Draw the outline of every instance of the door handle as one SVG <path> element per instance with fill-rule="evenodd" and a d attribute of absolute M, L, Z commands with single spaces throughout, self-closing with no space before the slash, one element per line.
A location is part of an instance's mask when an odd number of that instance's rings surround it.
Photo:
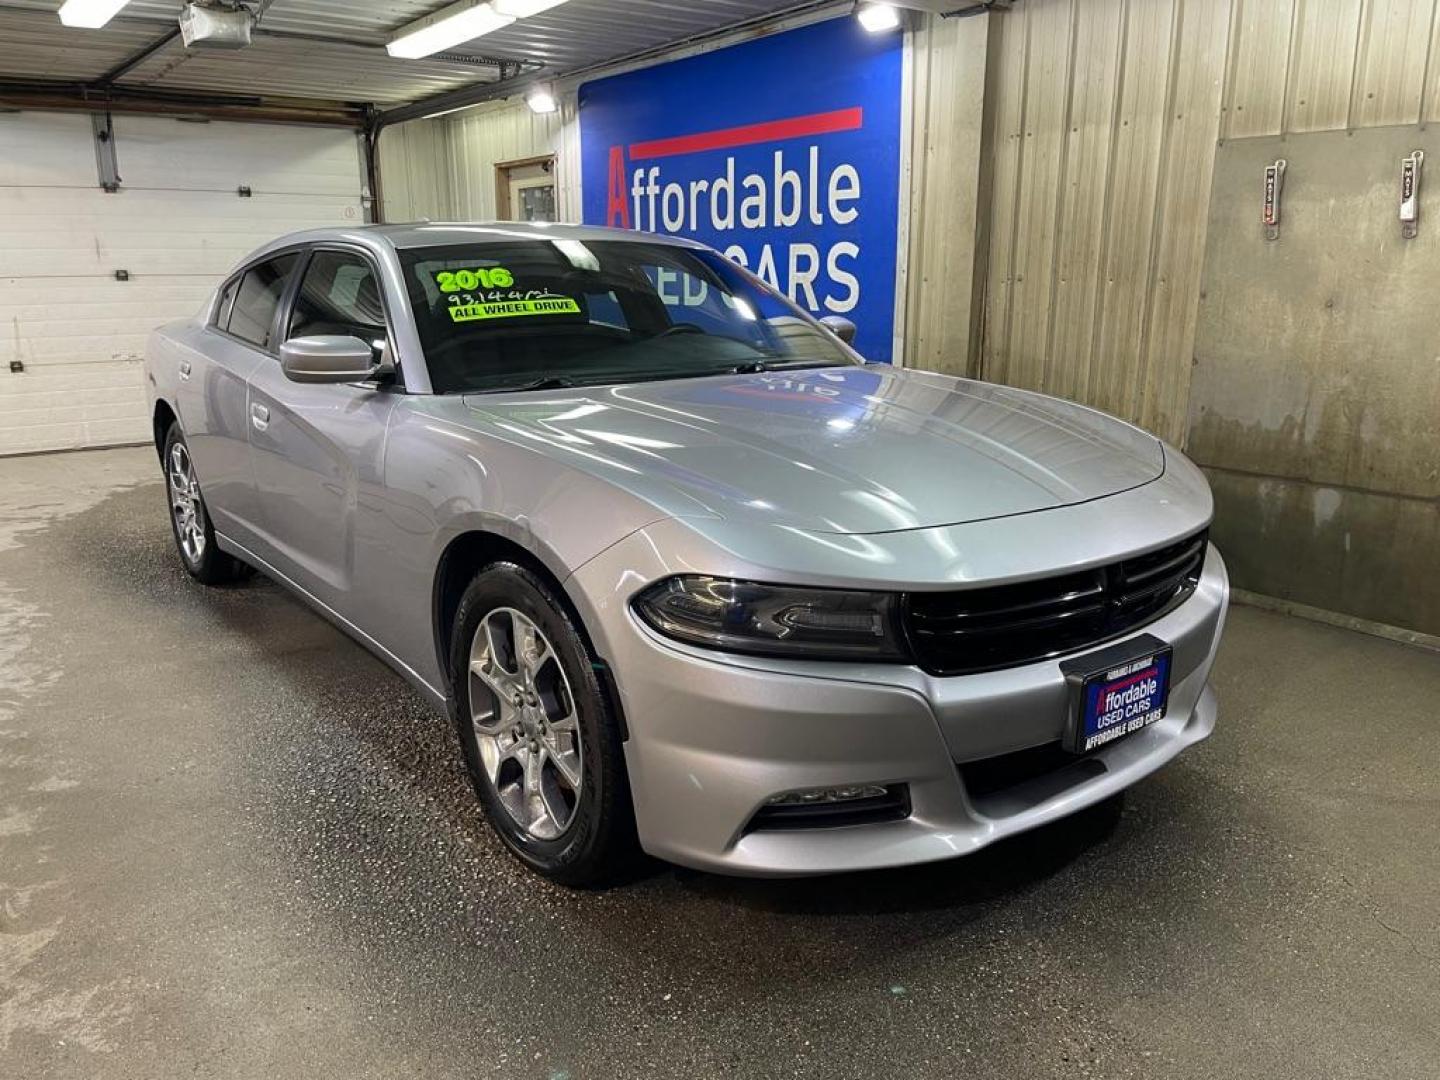
<path fill-rule="evenodd" d="M 256 430 L 263 431 L 267 429 L 270 414 L 268 409 L 265 405 L 256 403 L 251 405 L 251 421 Z"/>
<path fill-rule="evenodd" d="M 190 360 L 181 360 L 178 365 L 179 377 L 183 380 L 190 380 L 192 367 Z"/>

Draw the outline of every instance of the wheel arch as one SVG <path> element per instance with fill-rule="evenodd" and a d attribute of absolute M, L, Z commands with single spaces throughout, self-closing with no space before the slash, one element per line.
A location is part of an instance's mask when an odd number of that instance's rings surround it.
<path fill-rule="evenodd" d="M 166 437 L 171 426 L 178 421 L 177 414 L 165 399 L 157 397 L 152 414 L 152 434 L 157 455 L 163 459 Z"/>
<path fill-rule="evenodd" d="M 592 656 L 597 676 L 620 728 L 622 741 L 628 741 L 629 732 L 617 685 L 608 661 L 597 649 L 595 640 L 559 575 L 535 552 L 513 539 L 496 532 L 477 528 L 460 533 L 448 542 L 437 563 L 432 592 L 432 623 L 438 662 L 447 702 L 454 702 L 454 691 L 450 677 L 450 655 L 453 642 L 453 622 L 460 600 L 470 581 L 483 569 L 498 562 L 513 562 L 531 571 L 547 584 L 562 604 Z"/>
<path fill-rule="evenodd" d="M 512 562 L 529 570 L 542 580 L 560 601 L 597 664 L 597 671 L 619 715 L 618 702 L 607 662 L 600 654 L 578 606 L 570 596 L 562 578 L 547 561 L 530 548 L 510 537 L 482 528 L 473 528 L 458 534 L 447 543 L 437 562 L 432 589 L 432 623 L 437 656 L 447 698 L 454 698 L 449 671 L 454 619 L 461 598 L 470 581 L 484 568 L 499 562 Z"/>

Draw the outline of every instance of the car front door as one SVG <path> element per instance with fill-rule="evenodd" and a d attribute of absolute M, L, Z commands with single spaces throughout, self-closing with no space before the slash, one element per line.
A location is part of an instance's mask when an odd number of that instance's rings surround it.
<path fill-rule="evenodd" d="M 249 380 L 250 450 L 264 533 L 263 558 L 331 609 L 347 616 L 352 613 L 357 529 L 363 507 L 382 481 L 386 425 L 399 397 L 396 387 L 376 384 L 315 384 L 290 381 L 276 359 L 253 370 Z M 378 271 L 367 256 L 353 249 L 320 247 L 309 254 L 282 312 L 280 340 L 315 335 L 351 335 L 367 341 L 380 356 L 390 340 Z"/>
<path fill-rule="evenodd" d="M 255 541 L 259 515 L 248 443 L 247 384 L 251 372 L 271 359 L 280 301 L 300 256 L 293 251 L 262 261 L 236 274 L 222 288 L 213 318 L 202 337 L 202 346 L 179 360 L 177 408 L 195 470 L 205 495 L 205 504 L 217 531 L 247 547 Z"/>

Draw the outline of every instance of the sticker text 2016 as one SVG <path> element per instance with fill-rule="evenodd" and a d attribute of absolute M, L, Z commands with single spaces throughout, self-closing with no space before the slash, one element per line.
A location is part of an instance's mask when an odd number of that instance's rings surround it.
<path fill-rule="evenodd" d="M 445 293 L 469 292 L 477 288 L 508 288 L 514 284 L 513 274 L 506 268 L 497 266 L 492 268 L 464 269 L 453 271 L 443 271 L 436 273 L 435 278 L 438 288 Z"/>

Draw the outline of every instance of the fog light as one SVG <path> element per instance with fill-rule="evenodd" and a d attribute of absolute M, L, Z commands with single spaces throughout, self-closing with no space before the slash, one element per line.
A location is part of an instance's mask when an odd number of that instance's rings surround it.
<path fill-rule="evenodd" d="M 888 792 L 884 786 L 868 784 L 829 788 L 819 788 L 788 792 L 770 797 L 766 805 L 781 806 L 824 804 L 846 802 L 861 799 L 884 797 Z"/>
<path fill-rule="evenodd" d="M 908 785 L 851 784 L 837 787 L 801 789 L 774 795 L 758 808 L 745 827 L 745 833 L 773 831 L 795 831 L 871 825 L 902 820 L 911 814 Z"/>

